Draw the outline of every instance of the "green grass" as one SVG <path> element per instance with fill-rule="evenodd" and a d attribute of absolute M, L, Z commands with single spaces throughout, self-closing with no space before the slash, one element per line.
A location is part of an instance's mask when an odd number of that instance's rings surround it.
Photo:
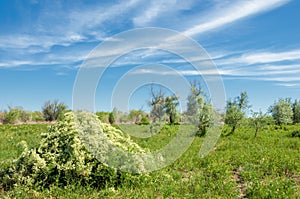
<path fill-rule="evenodd" d="M 26 141 L 29 147 L 34 147 L 38 146 L 40 139 L 40 134 L 47 131 L 49 127 L 49 125 L 43 124 L 36 125 L 32 124 L 24 124 L 20 125 L 0 125 L 0 169 L 5 167 L 11 164 L 12 160 L 16 158 L 20 155 L 22 151 L 22 147 L 18 145 L 22 140 Z"/>
<path fill-rule="evenodd" d="M 74 185 L 62 188 L 54 186 L 44 190 L 39 190 L 25 186 L 19 187 L 7 192 L 1 191 L 0 185 L 0 198 L 98 198 L 237 198 L 244 195 L 248 198 L 300 198 L 300 139 L 290 137 L 292 131 L 300 129 L 300 125 L 296 126 L 278 127 L 271 127 L 259 133 L 255 139 L 253 130 L 248 128 L 240 128 L 231 136 L 225 137 L 221 137 L 212 151 L 205 158 L 199 158 L 198 154 L 204 138 L 196 137 L 190 147 L 180 158 L 164 169 L 157 171 L 135 178 L 130 182 L 122 184 L 122 186 L 100 190 Z M 6 168 L 21 152 L 21 148 L 16 144 L 22 140 L 26 140 L 31 148 L 38 145 L 40 133 L 47 130 L 47 125 L 0 125 L 0 168 Z M 169 141 L 173 139 L 179 126 L 166 126 L 149 138 L 132 138 L 143 147 L 146 147 L 153 151 L 165 146 Z M 127 132 L 132 131 L 144 133 L 144 137 L 149 132 L 149 126 L 126 125 L 119 127 Z M 184 126 L 188 131 L 189 126 Z"/>

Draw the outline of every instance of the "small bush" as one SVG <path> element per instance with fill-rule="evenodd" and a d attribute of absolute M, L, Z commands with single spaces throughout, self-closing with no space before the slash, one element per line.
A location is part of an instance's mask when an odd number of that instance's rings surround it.
<path fill-rule="evenodd" d="M 31 117 L 32 121 L 40 122 L 45 120 L 44 119 L 44 118 L 42 113 L 38 111 L 33 112 L 31 113 Z"/>
<path fill-rule="evenodd" d="M 291 133 L 291 137 L 299 137 L 300 139 L 300 130 L 296 130 Z"/>
<path fill-rule="evenodd" d="M 54 102 L 50 102 L 50 101 L 45 102 L 45 103 L 42 108 L 42 112 L 44 117 L 46 121 L 54 121 L 56 120 L 64 114 L 67 108 L 67 106 L 63 103 L 59 103 L 56 99 Z"/>
<path fill-rule="evenodd" d="M 150 122 L 149 118 L 145 117 L 142 117 L 141 122 L 140 124 L 143 125 L 149 125 L 150 123 Z"/>
<path fill-rule="evenodd" d="M 110 124 L 114 124 L 115 122 L 115 117 L 116 117 L 114 112 L 110 112 L 109 115 L 109 122 Z"/>
<path fill-rule="evenodd" d="M 13 108 L 10 108 L 9 112 L 5 115 L 4 122 L 4 123 L 13 124 L 17 122 L 19 118 L 19 114 L 20 115 L 18 110 Z"/>

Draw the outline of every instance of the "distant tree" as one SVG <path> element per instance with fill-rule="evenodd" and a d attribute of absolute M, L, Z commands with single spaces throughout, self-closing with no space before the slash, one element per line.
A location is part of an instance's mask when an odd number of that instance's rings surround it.
<path fill-rule="evenodd" d="M 191 84 L 190 93 L 187 99 L 187 109 L 186 114 L 188 118 L 189 121 L 196 125 L 198 129 L 197 131 L 197 135 L 202 136 L 203 136 L 207 133 L 207 129 L 212 125 L 213 121 L 213 109 L 211 104 L 205 95 L 205 94 L 201 87 L 200 82 L 196 83 L 195 81 Z"/>
<path fill-rule="evenodd" d="M 261 130 L 269 123 L 269 119 L 266 114 L 264 114 L 260 111 L 258 112 L 252 112 L 252 115 L 250 119 L 250 125 L 255 129 L 255 133 L 254 137 L 257 137 L 257 133 Z"/>
<path fill-rule="evenodd" d="M 158 122 L 163 120 L 165 113 L 165 94 L 160 87 L 159 91 L 157 91 L 154 90 L 153 86 L 151 86 L 151 92 L 152 98 L 150 102 L 149 100 L 149 104 L 151 108 L 150 114 L 153 119 L 153 122 Z"/>
<path fill-rule="evenodd" d="M 295 102 L 294 102 L 292 107 L 293 113 L 293 122 L 296 123 L 300 123 L 300 101 L 295 100 Z"/>
<path fill-rule="evenodd" d="M 279 99 L 279 101 L 274 103 L 274 105 L 269 108 L 269 110 L 273 117 L 277 125 L 282 125 L 289 124 L 293 123 L 293 113 L 291 99 L 289 98 L 285 98 L 287 99 Z"/>
<path fill-rule="evenodd" d="M 142 117 L 141 120 L 140 124 L 143 125 L 149 125 L 150 123 L 150 121 L 148 117 Z"/>
<path fill-rule="evenodd" d="M 6 115 L 5 113 L 4 123 L 12 124 L 15 123 L 19 120 L 20 116 L 20 112 L 18 108 L 16 108 L 9 106 L 9 111 L 8 111 Z"/>
<path fill-rule="evenodd" d="M 109 113 L 109 122 L 110 124 L 114 124 L 116 121 L 117 112 L 118 112 L 116 108 L 114 108 L 112 112 Z"/>
<path fill-rule="evenodd" d="M 139 124 L 140 123 L 142 118 L 145 114 L 142 110 L 136 110 L 134 109 L 130 111 L 129 116 L 129 117 L 131 120 L 132 121 L 136 124 Z"/>
<path fill-rule="evenodd" d="M 33 121 L 37 121 L 35 122 L 44 121 L 45 120 L 42 113 L 39 111 L 35 111 L 31 113 L 32 122 Z"/>
<path fill-rule="evenodd" d="M 199 99 L 199 108 L 198 112 L 197 117 L 199 121 L 198 126 L 198 134 L 199 136 L 203 136 L 206 135 L 207 131 L 207 127 L 208 129 L 213 123 L 213 109 L 211 103 L 208 102 L 204 100 L 203 96 L 202 98 Z"/>
<path fill-rule="evenodd" d="M 170 124 L 174 124 L 174 123 L 178 122 L 179 114 L 178 110 L 177 109 L 178 104 L 179 106 L 178 97 L 179 96 L 174 95 L 172 96 L 167 96 L 165 99 L 165 109 L 167 116 L 168 114 Z"/>
<path fill-rule="evenodd" d="M 59 103 L 58 100 L 54 100 L 53 102 L 49 101 L 45 102 L 45 103 L 42 108 L 42 112 L 44 117 L 46 121 L 54 121 L 56 120 L 66 111 L 67 107 L 64 103 Z"/>
<path fill-rule="evenodd" d="M 105 123 L 109 123 L 109 116 L 110 112 L 96 112 L 96 116 L 97 115 L 99 120 Z"/>
<path fill-rule="evenodd" d="M 193 116 L 197 114 L 198 113 L 199 105 L 199 99 L 203 93 L 203 91 L 199 82 L 197 83 L 194 81 L 195 82 L 191 83 L 191 88 L 190 93 L 187 99 L 187 109 L 186 114 L 189 116 Z"/>
<path fill-rule="evenodd" d="M 231 130 L 229 134 L 233 134 L 238 124 L 245 116 L 246 112 L 249 107 L 248 97 L 246 92 L 242 92 L 240 95 L 232 100 L 227 101 L 226 109 L 225 122 L 225 123 L 231 127 Z"/>

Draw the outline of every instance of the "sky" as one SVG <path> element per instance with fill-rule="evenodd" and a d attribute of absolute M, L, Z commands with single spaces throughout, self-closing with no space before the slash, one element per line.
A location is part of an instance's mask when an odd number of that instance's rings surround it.
<path fill-rule="evenodd" d="M 94 108 L 98 111 L 110 111 L 114 106 L 121 110 L 124 100 L 126 104 L 123 111 L 134 109 L 150 110 L 146 102 L 151 96 L 150 89 L 150 83 L 136 83 L 135 88 L 127 99 L 115 92 L 118 86 L 129 85 L 128 81 L 137 77 L 144 78 L 146 74 L 153 79 L 152 84 L 158 85 L 160 80 L 167 80 L 179 88 L 182 84 L 171 78 L 176 75 L 184 78 L 188 81 L 201 81 L 204 89 L 210 94 L 209 85 L 202 74 L 217 75 L 221 77 L 227 99 L 232 99 L 243 91 L 247 91 L 252 109 L 266 111 L 270 105 L 280 98 L 290 97 L 294 99 L 300 99 L 300 0 L 233 0 L 229 1 L 219 0 L 190 0 L 180 1 L 173 0 L 147 1 L 143 0 L 113 1 L 90 1 L 14 0 L 2 0 L 0 5 L 0 111 L 5 109 L 9 106 L 21 106 L 27 110 L 40 110 L 45 101 L 57 99 L 67 104 L 69 108 L 73 107 L 74 86 L 81 68 L 90 59 L 98 46 L 108 41 L 116 42 L 115 35 L 121 34 L 125 31 L 150 27 L 161 28 L 174 31 L 197 42 L 205 51 L 216 68 L 218 72 L 204 71 L 200 73 L 188 62 L 176 54 L 159 49 L 141 49 L 120 54 L 118 58 L 105 69 L 97 85 L 97 89 L 94 94 Z M 111 53 L 121 49 L 111 49 L 107 52 L 102 52 L 101 59 Z M 170 94 L 179 92 L 163 84 Z M 183 94 L 181 105 L 184 111 L 186 97 Z M 156 35 L 145 34 L 145 38 L 151 38 L 156 39 Z M 142 42 L 140 34 L 135 42 Z M 98 66 L 104 68 L 99 61 Z M 127 83 L 121 82 L 127 78 Z M 178 45 L 178 50 L 183 46 Z M 160 64 L 163 68 L 156 65 Z"/>

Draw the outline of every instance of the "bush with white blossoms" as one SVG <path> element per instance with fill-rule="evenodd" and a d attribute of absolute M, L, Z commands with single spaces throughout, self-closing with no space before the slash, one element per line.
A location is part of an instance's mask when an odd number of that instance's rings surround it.
<path fill-rule="evenodd" d="M 91 185 L 97 187 L 115 186 L 121 183 L 122 179 L 134 176 L 122 171 L 129 171 L 135 173 L 141 173 L 145 169 L 144 160 L 138 156 L 115 156 L 118 152 L 117 148 L 130 154 L 139 153 L 145 153 L 147 152 L 130 139 L 128 135 L 108 124 L 100 122 L 97 117 L 90 113 L 80 112 L 66 112 L 62 120 L 51 126 L 48 133 L 43 133 L 40 144 L 38 148 L 28 149 L 26 143 L 22 142 L 24 150 L 17 160 L 6 172 L 1 174 L 0 179 L 4 184 L 5 187 L 23 185 L 46 187 L 52 185 L 63 186 L 73 182 Z M 134 162 L 138 162 L 139 167 L 133 167 L 127 162 Z M 112 162 L 115 168 L 109 166 Z"/>

